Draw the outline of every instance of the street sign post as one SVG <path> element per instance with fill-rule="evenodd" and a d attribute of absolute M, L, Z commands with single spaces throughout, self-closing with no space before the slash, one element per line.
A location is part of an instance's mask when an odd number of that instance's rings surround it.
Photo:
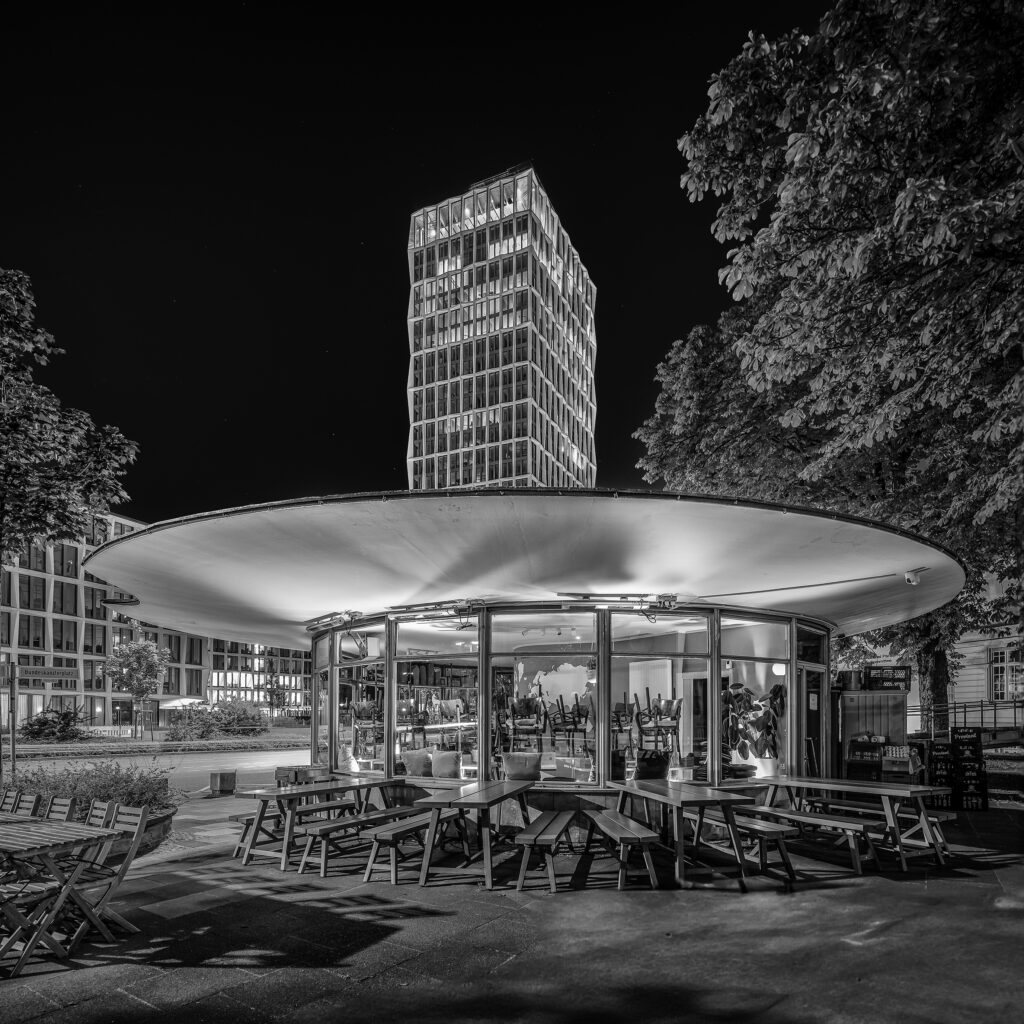
<path fill-rule="evenodd" d="M 16 707 L 18 679 L 22 677 L 40 679 L 79 680 L 79 672 L 78 668 L 71 668 L 44 666 L 20 666 L 9 662 L 5 662 L 0 665 L 0 682 L 7 681 L 9 689 L 8 714 L 11 775 L 13 781 L 16 774 Z M 2 743 L 2 727 L 0 727 L 0 743 Z M 2 766 L 0 766 L 0 780 L 2 780 Z"/>

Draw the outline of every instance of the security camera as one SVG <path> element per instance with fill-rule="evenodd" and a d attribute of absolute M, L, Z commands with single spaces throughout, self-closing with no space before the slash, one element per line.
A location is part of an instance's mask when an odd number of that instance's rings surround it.
<path fill-rule="evenodd" d="M 904 575 L 906 584 L 913 586 L 920 584 L 920 574 L 916 571 L 907 571 Z"/>

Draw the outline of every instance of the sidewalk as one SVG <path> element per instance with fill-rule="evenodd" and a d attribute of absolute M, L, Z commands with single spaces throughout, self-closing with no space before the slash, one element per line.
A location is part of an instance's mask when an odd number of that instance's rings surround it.
<path fill-rule="evenodd" d="M 364 884 L 365 847 L 330 862 L 328 877 L 279 871 L 269 859 L 244 867 L 229 855 L 239 830 L 226 816 L 255 808 L 251 799 L 197 798 L 181 807 L 170 840 L 134 864 L 117 905 L 142 932 L 114 946 L 87 943 L 71 965 L 40 957 L 17 979 L 0 981 L 0 1020 L 51 1022 L 141 1022 L 398 1021 L 607 1022 L 851 1022 L 1017 1020 L 1021 1012 L 1020 944 L 1024 926 L 1024 811 L 1009 806 L 966 816 L 946 833 L 958 856 L 946 870 L 918 862 L 907 875 L 891 869 L 857 878 L 843 864 L 795 856 L 800 881 L 787 893 L 778 879 L 755 875 L 745 896 L 722 874 L 700 889 L 649 891 L 641 863 L 627 892 L 615 891 L 614 862 L 604 854 L 592 860 L 586 889 L 569 889 L 570 878 L 585 871 L 580 856 L 557 856 L 559 892 L 551 896 L 542 870 L 532 870 L 522 894 L 513 889 L 519 854 L 505 856 L 496 869 L 496 888 L 489 893 L 467 876 L 440 871 L 425 889 L 416 885 L 414 867 L 400 868 L 400 886 L 389 885 L 386 870 Z"/>

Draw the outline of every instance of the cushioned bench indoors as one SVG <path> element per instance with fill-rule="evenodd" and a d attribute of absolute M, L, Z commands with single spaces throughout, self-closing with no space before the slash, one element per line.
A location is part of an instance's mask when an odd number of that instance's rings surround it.
<path fill-rule="evenodd" d="M 416 835 L 422 845 L 422 833 L 426 831 L 430 823 L 432 812 L 428 811 L 360 831 L 360 839 L 372 841 L 372 846 L 363 880 L 369 882 L 381 847 L 388 847 L 390 857 L 390 879 L 392 884 L 398 884 L 397 872 L 399 853 L 398 848 L 402 841 L 412 835 Z M 454 807 L 440 810 L 439 824 L 443 825 L 450 821 L 455 821 L 461 835 L 465 856 L 469 857 L 469 847 L 460 811 Z M 437 838 L 439 842 L 444 829 L 439 829 Z"/>
<path fill-rule="evenodd" d="M 320 842 L 320 877 L 326 877 L 326 867 L 329 848 L 333 848 L 338 854 L 343 853 L 339 840 L 346 838 L 345 833 L 358 832 L 365 827 L 407 817 L 421 813 L 421 809 L 410 806 L 398 806 L 389 808 L 369 811 L 356 815 L 352 815 L 301 825 L 297 831 L 306 837 L 306 844 L 297 872 L 302 873 L 316 843 Z"/>
<path fill-rule="evenodd" d="M 840 832 L 845 836 L 850 853 L 853 868 L 858 875 L 863 874 L 863 860 L 873 860 L 877 868 L 879 863 L 873 839 L 877 837 L 878 823 L 874 820 L 783 808 L 758 806 L 743 808 L 747 815 L 765 816 L 771 819 L 790 822 L 798 826 L 801 838 L 808 838 L 815 834 L 826 835 L 830 832 Z M 861 853 L 860 844 L 862 840 L 866 850 Z"/>
<path fill-rule="evenodd" d="M 574 811 L 544 811 L 514 837 L 514 843 L 524 847 L 521 866 L 516 887 L 518 891 L 522 890 L 525 880 L 531 855 L 536 850 L 542 851 L 546 861 L 550 890 L 553 894 L 557 891 L 553 855 L 558 843 L 566 833 L 575 815 Z"/>
<path fill-rule="evenodd" d="M 619 863 L 617 888 L 621 890 L 625 888 L 629 852 L 634 847 L 639 846 L 644 858 L 652 888 L 657 888 L 658 884 L 650 846 L 660 840 L 658 834 L 640 823 L 618 812 L 585 809 L 582 813 L 590 820 L 584 853 L 588 853 L 596 828 L 614 847 L 612 851 L 617 857 Z"/>
<path fill-rule="evenodd" d="M 786 839 L 799 836 L 800 830 L 796 825 L 775 820 L 747 815 L 743 813 L 748 808 L 738 807 L 734 809 L 734 820 L 741 835 L 756 840 L 758 847 L 760 870 L 765 873 L 768 868 L 767 849 L 770 842 L 775 845 L 789 880 L 796 881 L 796 876 L 785 843 Z M 703 822 L 711 825 L 726 828 L 725 817 L 718 811 L 711 809 L 704 809 Z M 683 814 L 687 819 L 696 824 L 701 818 L 700 811 L 683 809 Z M 695 827 L 694 832 L 694 845 L 699 846 L 701 839 Z"/>

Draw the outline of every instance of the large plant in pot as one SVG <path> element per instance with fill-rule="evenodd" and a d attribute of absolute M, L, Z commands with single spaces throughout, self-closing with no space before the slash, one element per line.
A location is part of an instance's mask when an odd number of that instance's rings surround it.
<path fill-rule="evenodd" d="M 779 723 L 785 713 L 787 694 L 785 684 L 775 684 L 766 694 L 759 696 L 742 683 L 734 683 L 722 690 L 722 763 L 726 775 L 752 774 L 749 769 L 741 772 L 736 765 L 751 766 L 761 774 L 771 774 L 777 769 L 780 756 Z"/>

